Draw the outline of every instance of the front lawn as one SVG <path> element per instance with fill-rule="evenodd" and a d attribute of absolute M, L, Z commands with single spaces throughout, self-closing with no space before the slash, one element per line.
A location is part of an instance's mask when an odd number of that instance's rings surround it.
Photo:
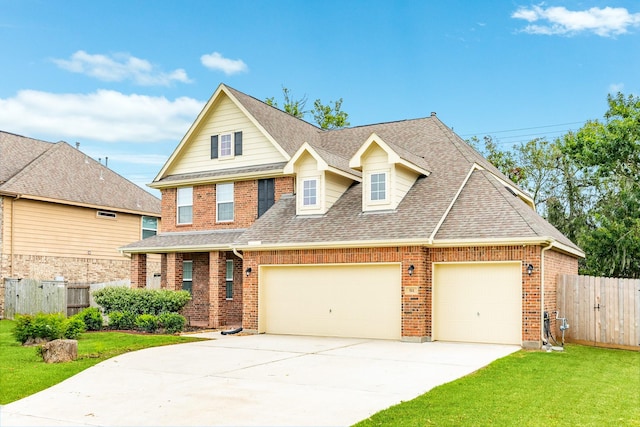
<path fill-rule="evenodd" d="M 471 375 L 438 387 L 423 395 L 380 412 L 355 425 L 359 427 L 384 426 L 610 426 L 640 426 L 640 352 L 607 349 L 568 345 L 563 353 L 520 351 L 497 361 Z"/>
<path fill-rule="evenodd" d="M 46 364 L 38 354 L 36 347 L 23 347 L 15 339 L 12 334 L 16 322 L 3 319 L 0 323 L 0 404 L 6 404 L 45 389 L 62 381 L 100 362 L 117 355 L 131 351 L 157 346 L 195 341 L 199 338 L 170 335 L 155 335 L 133 334 L 117 332 L 95 332 L 82 334 L 78 341 L 78 359 L 73 362 L 54 364 Z"/>

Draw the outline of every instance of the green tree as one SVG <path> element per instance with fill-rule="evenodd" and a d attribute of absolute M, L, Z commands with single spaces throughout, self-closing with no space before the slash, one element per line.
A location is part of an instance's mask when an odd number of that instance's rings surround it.
<path fill-rule="evenodd" d="M 585 272 L 591 274 L 638 278 L 640 274 L 640 96 L 608 95 L 609 110 L 604 114 L 604 121 L 588 121 L 564 147 L 565 154 L 573 158 L 584 167 L 592 171 L 598 193 L 598 197 L 592 212 L 593 218 L 593 228 L 580 242 L 588 255 L 585 265 Z"/>
<path fill-rule="evenodd" d="M 314 107 L 310 110 L 305 110 L 307 99 L 306 95 L 299 99 L 294 99 L 290 90 L 284 86 L 282 87 L 283 95 L 283 105 L 282 110 L 295 117 L 302 119 L 308 114 L 311 114 L 317 125 L 322 129 L 337 129 L 349 126 L 348 117 L 348 113 L 341 111 L 343 100 L 342 98 L 335 102 L 331 101 L 326 105 L 322 103 L 320 99 L 314 100 Z M 280 108 L 274 96 L 264 100 L 267 104 L 277 108 Z"/>
<path fill-rule="evenodd" d="M 504 174 L 515 183 L 518 184 L 525 179 L 525 172 L 517 163 L 517 157 L 510 151 L 504 151 L 499 149 L 496 143 L 490 135 L 485 135 L 481 144 L 479 137 L 475 136 L 466 141 L 479 152 L 490 162 Z"/>

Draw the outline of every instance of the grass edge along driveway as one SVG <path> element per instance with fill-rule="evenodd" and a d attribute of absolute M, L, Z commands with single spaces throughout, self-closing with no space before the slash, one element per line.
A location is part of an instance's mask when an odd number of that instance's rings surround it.
<path fill-rule="evenodd" d="M 640 426 L 640 352 L 634 351 L 597 348 L 575 345 L 567 345 L 564 352 L 520 351 L 498 360 L 474 373 L 453 382 L 442 385 L 410 401 L 404 402 L 376 414 L 355 425 L 359 427 L 386 426 L 497 426 L 596 426 L 611 425 Z"/>
<path fill-rule="evenodd" d="M 97 332 L 83 333 L 78 340 L 78 359 L 72 362 L 53 364 L 44 363 L 37 353 L 37 347 L 23 346 L 15 340 L 12 334 L 16 322 L 9 320 L 0 320 L 0 404 L 4 405 L 28 396 L 52 386 L 84 370 L 116 355 L 151 347 L 197 341 L 202 339 L 191 337 L 174 335 L 134 334 L 118 332 Z"/>

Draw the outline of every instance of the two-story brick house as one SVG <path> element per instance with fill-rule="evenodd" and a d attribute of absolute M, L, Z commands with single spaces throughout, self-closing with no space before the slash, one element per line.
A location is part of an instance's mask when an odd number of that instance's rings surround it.
<path fill-rule="evenodd" d="M 410 341 L 440 340 L 511 343 L 538 348 L 542 339 L 543 312 L 555 310 L 555 276 L 560 273 L 576 273 L 581 250 L 536 213 L 532 199 L 448 128 L 433 114 L 427 118 L 324 131 L 225 85 L 220 85 L 150 186 L 161 190 L 163 233 L 121 248 L 132 256 L 132 283 L 144 286 L 146 254 L 162 253 L 162 287 L 191 290 L 194 298 L 185 311 L 191 324 L 211 326 L 238 325 L 255 332 L 399 339 Z"/>

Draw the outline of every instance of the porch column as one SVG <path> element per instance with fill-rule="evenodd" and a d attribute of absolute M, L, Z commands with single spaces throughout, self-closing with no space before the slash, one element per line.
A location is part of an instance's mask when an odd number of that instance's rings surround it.
<path fill-rule="evenodd" d="M 166 285 L 166 289 L 171 290 L 180 290 L 182 287 L 182 258 L 181 254 L 173 253 L 166 253 L 166 272 L 164 281 Z"/>
<path fill-rule="evenodd" d="M 226 258 L 225 253 L 217 251 L 209 252 L 209 323 L 211 327 L 218 328 L 226 324 L 225 301 Z"/>
<path fill-rule="evenodd" d="M 143 254 L 133 253 L 131 257 L 131 288 L 146 288 L 147 270 L 147 255 Z"/>

